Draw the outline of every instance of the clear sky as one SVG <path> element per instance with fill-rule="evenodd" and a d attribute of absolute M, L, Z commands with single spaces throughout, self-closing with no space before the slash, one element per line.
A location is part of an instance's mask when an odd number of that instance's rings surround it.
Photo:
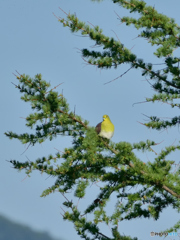
<path fill-rule="evenodd" d="M 26 178 L 25 172 L 17 173 L 6 160 L 16 159 L 21 161 L 32 160 L 56 152 L 55 148 L 61 150 L 70 145 L 72 140 L 67 137 L 59 137 L 54 141 L 28 148 L 16 140 L 9 140 L 3 133 L 10 130 L 20 133 L 31 131 L 26 128 L 24 119 L 31 111 L 30 106 L 20 100 L 20 94 L 11 82 L 17 83 L 16 79 L 12 73 L 24 73 L 33 77 L 36 73 L 41 73 L 44 79 L 50 82 L 53 87 L 63 82 L 57 90 L 64 93 L 72 110 L 76 105 L 76 113 L 80 115 L 94 126 L 102 120 L 102 115 L 108 114 L 115 126 L 114 142 L 127 141 L 132 143 L 148 139 L 158 142 L 165 141 L 160 145 L 153 149 L 158 152 L 164 147 L 179 141 L 180 134 L 177 128 L 162 132 L 150 131 L 137 122 L 142 122 L 147 119 L 141 114 L 152 115 L 157 115 L 161 117 L 171 117 L 178 113 L 176 109 L 171 109 L 168 105 L 145 103 L 132 106 L 133 103 L 143 101 L 154 93 L 147 81 L 141 76 L 141 72 L 133 70 L 110 84 L 105 83 L 116 78 L 128 69 L 128 65 L 123 65 L 114 70 L 100 70 L 86 64 L 81 57 L 78 49 L 87 47 L 92 49 L 94 43 L 86 37 L 82 37 L 79 33 L 71 33 L 68 28 L 63 28 L 54 16 L 53 11 L 57 16 L 66 17 L 59 7 L 68 12 L 75 13 L 80 20 L 99 26 L 104 30 L 104 34 L 117 38 L 141 58 L 147 61 L 157 63 L 161 62 L 153 56 L 152 49 L 145 40 L 139 39 L 137 30 L 132 27 L 127 27 L 118 21 L 116 13 L 121 17 L 130 13 L 109 0 L 99 3 L 94 3 L 89 0 L 31 0 L 27 1 L 21 0 L 0 0 L 1 50 L 0 49 L 1 83 L 0 106 L 1 110 L 0 139 L 0 157 L 1 161 L 0 174 L 0 213 L 14 220 L 28 225 L 37 230 L 45 230 L 55 237 L 61 237 L 66 240 L 72 239 L 77 240 L 81 238 L 76 233 L 72 224 L 63 220 L 60 214 L 63 200 L 62 196 L 56 193 L 44 198 L 40 198 L 42 191 L 53 184 L 55 180 L 37 172 L 33 173 L 31 178 Z M 177 221 L 178 216 L 173 210 L 167 209 L 161 216 L 158 222 L 141 219 L 120 224 L 120 232 L 148 240 L 152 231 L 159 231 L 171 226 Z M 180 26 L 180 17 L 179 13 L 180 5 L 180 0 L 165 0 L 161 1 L 153 0 L 146 0 L 147 3 L 152 5 L 160 12 L 174 18 Z M 145 162 L 154 158 L 153 154 L 138 155 Z M 109 230 L 104 228 L 105 233 L 110 234 Z M 172 154 L 173 158 L 178 156 Z"/>

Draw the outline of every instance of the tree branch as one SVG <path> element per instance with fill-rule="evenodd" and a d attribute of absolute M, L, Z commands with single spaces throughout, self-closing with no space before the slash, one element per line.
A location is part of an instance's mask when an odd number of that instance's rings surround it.
<path fill-rule="evenodd" d="M 180 195 L 179 195 L 171 189 L 165 185 L 162 185 L 162 188 L 169 193 L 174 196 L 180 199 Z M 113 148 L 109 146 L 109 144 L 102 139 L 102 140 L 106 147 L 110 150 L 115 154 L 117 155 L 119 152 L 114 149 Z M 129 167 L 134 168 L 135 168 L 134 164 L 130 162 L 128 163 Z M 140 173 L 144 175 L 147 174 L 147 173 L 141 170 L 140 169 Z M 159 187 L 159 184 L 155 182 L 154 183 L 155 185 Z"/>

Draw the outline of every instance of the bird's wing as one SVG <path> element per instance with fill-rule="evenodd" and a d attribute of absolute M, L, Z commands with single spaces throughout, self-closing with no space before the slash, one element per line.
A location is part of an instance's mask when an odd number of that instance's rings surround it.
<path fill-rule="evenodd" d="M 101 123 L 103 122 L 101 122 L 97 124 L 96 127 L 96 132 L 99 134 L 101 131 Z"/>

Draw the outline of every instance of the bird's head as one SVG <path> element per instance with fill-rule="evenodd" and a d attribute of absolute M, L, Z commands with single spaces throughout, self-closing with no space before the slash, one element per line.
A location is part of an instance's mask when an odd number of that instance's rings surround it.
<path fill-rule="evenodd" d="M 107 115 L 103 115 L 103 121 L 104 121 L 110 118 L 109 117 L 108 115 Z"/>

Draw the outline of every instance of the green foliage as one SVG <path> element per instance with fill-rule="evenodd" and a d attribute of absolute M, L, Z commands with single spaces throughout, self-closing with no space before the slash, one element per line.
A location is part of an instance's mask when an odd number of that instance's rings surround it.
<path fill-rule="evenodd" d="M 47 139 L 52 140 L 59 135 L 75 135 L 80 131 L 82 135 L 86 127 L 87 121 L 82 127 L 81 122 L 81 117 L 79 116 L 74 117 L 74 113 L 69 111 L 69 107 L 63 95 L 53 91 L 53 90 L 48 91 L 49 84 L 43 80 L 41 74 L 37 74 L 34 79 L 30 78 L 31 77 L 25 75 L 17 76 L 18 81 L 19 80 L 20 84 L 16 86 L 20 91 L 20 92 L 24 94 L 21 99 L 26 102 L 30 102 L 32 110 L 36 111 L 35 113 L 31 113 L 30 115 L 26 117 L 26 126 L 31 128 L 36 127 L 36 134 L 29 134 L 27 133 L 18 135 L 18 134 L 11 132 L 5 133 L 10 139 L 15 138 L 19 139 L 23 144 L 29 143 L 33 145 L 37 143 L 42 143 Z"/>
<path fill-rule="evenodd" d="M 82 56 L 92 65 L 94 65 L 100 68 L 108 68 L 115 67 L 115 68 L 124 63 L 128 63 L 133 68 L 142 70 L 142 76 L 146 76 L 155 82 L 151 85 L 160 95 L 154 95 L 153 99 L 147 98 L 147 101 L 160 101 L 168 103 L 173 107 L 180 107 L 179 103 L 173 101 L 179 99 L 180 89 L 180 73 L 179 66 L 180 58 L 177 56 L 173 57 L 173 52 L 180 46 L 180 28 L 173 19 L 157 12 L 154 7 L 146 6 L 145 1 L 131 0 L 112 0 L 116 3 L 132 12 L 136 12 L 141 16 L 137 18 L 124 17 L 118 20 L 127 25 L 133 25 L 138 29 L 143 31 L 138 36 L 144 38 L 152 45 L 157 46 L 156 51 L 153 53 L 159 58 L 163 58 L 164 65 L 163 69 L 158 69 L 151 63 L 147 63 L 142 59 L 140 59 L 128 49 L 120 42 L 103 34 L 101 29 L 97 26 L 93 28 L 78 19 L 75 15 L 67 14 L 67 19 L 61 18 L 59 20 L 64 26 L 69 27 L 72 31 L 81 32 L 82 35 L 87 35 L 90 39 L 94 41 L 97 46 L 103 47 L 103 51 L 91 51 L 87 49 L 82 49 Z M 166 120 L 164 126 L 170 126 Z M 157 129 L 162 128 L 158 125 Z M 149 125 L 152 127 L 153 123 Z"/>
<path fill-rule="evenodd" d="M 21 99 L 26 102 L 30 102 L 33 112 L 26 119 L 26 126 L 31 128 L 32 134 L 27 133 L 19 134 L 12 132 L 4 133 L 11 139 L 15 138 L 20 140 L 23 144 L 27 143 L 34 145 L 48 139 L 52 140 L 58 136 L 69 136 L 72 140 L 72 146 L 59 153 L 23 163 L 15 160 L 10 161 L 16 170 L 24 169 L 29 176 L 34 169 L 45 173 L 56 178 L 54 185 L 43 191 L 42 196 L 44 197 L 55 191 L 63 195 L 66 200 L 63 204 L 67 209 L 63 215 L 64 219 L 73 222 L 77 232 L 81 237 L 88 240 L 97 239 L 102 240 L 107 239 L 116 240 L 120 239 L 129 240 L 134 238 L 120 235 L 118 231 L 118 223 L 124 220 L 129 220 L 143 217 L 158 220 L 161 212 L 166 208 L 170 206 L 179 211 L 180 207 L 180 168 L 175 166 L 175 161 L 167 159 L 172 152 L 180 150 L 180 145 L 167 147 L 158 154 L 152 149 L 158 144 L 149 140 L 133 144 L 126 142 L 112 143 L 96 135 L 95 129 L 89 126 L 87 122 L 70 110 L 67 102 L 63 95 L 48 89 L 50 85 L 38 73 L 34 78 L 24 75 L 16 76 L 20 83 L 16 87 L 24 94 Z M 179 103 L 175 102 L 180 98 L 180 82 L 179 57 L 173 57 L 173 52 L 179 45 L 180 28 L 173 19 L 157 12 L 154 7 L 146 6 L 145 1 L 131 0 L 113 0 L 113 2 L 140 15 L 138 19 L 125 17 L 119 20 L 127 25 L 134 25 L 137 29 L 142 30 L 139 37 L 146 38 L 150 44 L 157 47 L 154 53 L 158 58 L 163 58 L 164 68 L 157 70 L 152 63 L 147 63 L 135 55 L 120 42 L 103 34 L 101 29 L 97 26 L 93 28 L 81 21 L 74 14 L 67 14 L 67 19 L 59 18 L 64 27 L 69 27 L 72 32 L 78 32 L 89 37 L 97 45 L 103 47 L 102 51 L 91 51 L 87 49 L 82 49 L 82 55 L 91 64 L 103 68 L 117 67 L 125 62 L 133 68 L 142 70 L 142 76 L 149 76 L 153 82 L 152 87 L 158 92 L 151 98 L 147 98 L 148 102 L 160 101 L 167 103 L 172 107 L 180 107 Z M 179 125 L 180 117 L 176 116 L 169 121 L 165 121 L 155 116 L 151 116 L 148 123 L 144 124 L 147 128 L 163 129 Z M 75 200 L 69 201 L 67 196 L 70 191 L 79 202 L 88 195 L 89 186 L 95 187 L 98 182 L 97 198 L 93 200 L 82 210 L 75 204 Z M 144 162 L 135 155 L 137 151 L 151 151 L 154 155 L 154 161 Z M 112 228 L 111 238 L 101 233 L 99 225 L 103 222 Z M 111 200 L 111 196 L 117 200 L 111 213 L 107 212 L 107 207 Z M 168 231 L 178 230 L 179 222 Z"/>
<path fill-rule="evenodd" d="M 70 191 L 74 193 L 74 197 L 80 199 L 85 197 L 89 186 L 98 182 L 102 183 L 97 197 L 94 201 L 81 212 L 74 203 L 66 199 L 63 205 L 69 209 L 64 214 L 64 219 L 73 222 L 78 233 L 82 237 L 86 239 L 106 239 L 107 237 L 101 233 L 98 224 L 102 222 L 112 226 L 112 235 L 115 239 L 120 236 L 117 230 L 118 222 L 141 217 L 158 219 L 160 214 L 164 208 L 171 206 L 176 209 L 179 209 L 180 184 L 179 169 L 176 173 L 172 173 L 174 161 L 166 160 L 166 157 L 173 151 L 180 150 L 180 145 L 168 147 L 155 157 L 155 161 L 145 163 L 136 157 L 135 152 L 136 150 L 144 152 L 149 151 L 154 152 L 152 148 L 157 143 L 149 140 L 131 144 L 127 142 L 112 143 L 103 139 L 97 135 L 94 128 L 88 126 L 88 122 L 83 120 L 69 110 L 67 102 L 63 95 L 59 94 L 52 89 L 49 92 L 46 86 L 51 87 L 42 78 L 40 75 L 36 75 L 34 79 L 24 75 L 16 76 L 20 83 L 17 87 L 23 95 L 22 100 L 30 102 L 34 113 L 29 115 L 26 119 L 26 125 L 32 129 L 33 134 L 16 134 L 12 132 L 5 133 L 10 138 L 17 138 L 23 143 L 28 143 L 33 145 L 40 142 L 40 140 L 52 139 L 58 135 L 67 135 L 72 138 L 72 147 L 67 148 L 61 153 L 52 154 L 47 157 L 43 157 L 33 161 L 20 162 L 15 160 L 10 161 L 13 165 L 15 169 L 24 170 L 29 177 L 34 169 L 45 173 L 56 178 L 54 185 L 43 191 L 41 196 L 44 197 L 56 191 L 60 192 L 64 196 Z M 114 210 L 111 214 L 107 214 L 106 209 L 112 195 L 116 196 L 117 201 Z M 93 221 L 88 221 L 87 215 L 94 215 Z M 125 236 L 121 236 L 122 239 L 133 239 Z M 137 186 L 141 186 L 140 188 L 136 189 Z"/>

